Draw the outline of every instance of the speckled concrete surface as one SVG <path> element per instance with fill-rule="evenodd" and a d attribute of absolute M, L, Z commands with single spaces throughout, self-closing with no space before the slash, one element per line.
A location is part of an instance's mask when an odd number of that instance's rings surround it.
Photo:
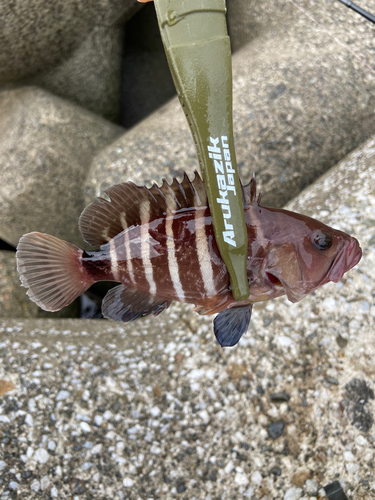
<path fill-rule="evenodd" d="M 220 349 L 212 333 L 212 318 L 198 317 L 189 307 L 176 304 L 156 319 L 144 319 L 129 325 L 98 321 L 62 320 L 1 320 L 0 325 L 0 392 L 0 478 L 1 498 L 118 499 L 257 499 L 310 500 L 326 496 L 323 487 L 337 480 L 349 499 L 375 499 L 374 465 L 375 461 L 374 397 L 375 321 L 375 139 L 372 139 L 294 201 L 290 207 L 316 216 L 356 236 L 363 246 L 363 259 L 340 283 L 327 285 L 299 303 L 292 305 L 283 298 L 256 306 L 249 331 L 235 348 Z"/>
<path fill-rule="evenodd" d="M 338 26 L 344 36 L 340 41 L 356 50 L 357 43 L 352 43 L 356 40 L 361 43 L 362 49 L 358 56 L 371 66 L 373 65 L 371 35 L 373 27 L 370 22 L 336 0 L 327 0 L 323 3 L 318 0 L 279 0 L 276 4 L 270 0 L 259 2 L 255 0 L 227 0 L 228 22 L 232 48 L 237 50 L 266 31 L 271 34 L 284 29 L 285 26 L 296 20 L 301 15 L 307 18 L 317 31 L 327 31 L 332 33 Z M 374 0 L 361 0 L 360 6 L 369 12 L 374 13 Z"/>
<path fill-rule="evenodd" d="M 84 244 L 78 229 L 78 218 L 85 205 L 82 186 L 88 171 L 92 157 L 109 144 L 121 133 L 121 128 L 86 110 L 36 87 L 22 87 L 15 89 L 4 89 L 0 91 L 0 169 L 1 173 L 0 196 L 0 237 L 12 245 L 16 246 L 20 237 L 25 233 L 36 230 L 54 234 L 74 243 Z"/>
<path fill-rule="evenodd" d="M 123 49 L 124 28 L 121 24 L 114 26 L 96 26 L 89 35 L 73 54 L 58 65 L 27 79 L 27 84 L 38 86 L 54 94 L 70 101 L 112 121 L 118 121 L 120 104 L 120 76 L 121 60 Z"/>
<path fill-rule="evenodd" d="M 18 81 L 22 78 L 59 63 L 65 58 L 70 56 L 88 36 L 95 26 L 109 26 L 114 24 L 120 19 L 126 20 L 140 7 L 135 0 L 103 0 L 99 2 L 94 2 L 82 0 L 57 0 L 53 2 L 49 0 L 29 0 L 25 2 L 15 2 L 11 0 L 3 0 L 1 4 L 0 27 L 0 84 Z"/>

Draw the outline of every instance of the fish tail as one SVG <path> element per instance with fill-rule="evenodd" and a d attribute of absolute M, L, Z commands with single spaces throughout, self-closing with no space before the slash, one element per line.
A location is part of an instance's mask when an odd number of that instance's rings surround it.
<path fill-rule="evenodd" d="M 37 232 L 33 232 L 23 235 L 19 242 L 16 255 L 18 271 L 20 275 L 22 286 L 28 288 L 27 294 L 33 302 L 46 311 L 58 311 L 72 302 L 92 285 L 95 281 L 83 267 L 81 259 L 83 251 L 77 247 L 53 236 Z"/>

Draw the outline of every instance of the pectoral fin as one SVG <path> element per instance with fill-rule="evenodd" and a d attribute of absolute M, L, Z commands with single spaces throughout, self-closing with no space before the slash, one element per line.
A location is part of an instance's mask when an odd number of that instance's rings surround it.
<path fill-rule="evenodd" d="M 128 322 L 152 313 L 154 317 L 161 313 L 164 309 L 168 308 L 171 302 L 164 299 L 158 299 L 147 293 L 125 287 L 124 285 L 120 285 L 111 289 L 104 298 L 102 305 L 102 313 L 105 318 L 117 321 Z"/>
<path fill-rule="evenodd" d="M 214 320 L 214 332 L 217 340 L 222 347 L 235 346 L 246 331 L 247 331 L 250 321 L 252 309 L 252 303 L 247 306 L 227 309 L 219 313 Z"/>

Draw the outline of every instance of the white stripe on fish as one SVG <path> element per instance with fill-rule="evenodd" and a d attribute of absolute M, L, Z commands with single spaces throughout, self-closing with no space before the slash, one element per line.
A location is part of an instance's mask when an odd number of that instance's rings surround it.
<path fill-rule="evenodd" d="M 210 251 L 209 250 L 205 226 L 205 221 L 204 212 L 205 208 L 201 209 L 197 208 L 195 211 L 195 228 L 196 244 L 201 275 L 203 280 L 207 296 L 213 296 L 217 293 L 214 281 Z"/>
<path fill-rule="evenodd" d="M 149 292 L 152 296 L 156 294 L 156 286 L 153 275 L 153 266 L 151 262 L 150 255 L 150 242 L 149 231 L 150 209 L 150 202 L 147 200 L 142 203 L 140 208 L 141 220 L 141 224 L 140 228 L 141 234 L 141 249 L 142 261 L 146 278 L 148 282 L 149 286 Z"/>
<path fill-rule="evenodd" d="M 175 251 L 175 246 L 173 228 L 173 223 L 174 219 L 173 212 L 176 208 L 176 204 L 173 199 L 173 209 L 170 209 L 167 214 L 165 227 L 166 233 L 166 240 L 168 252 L 168 265 L 171 278 L 175 290 L 179 301 L 183 302 L 185 299 L 185 294 L 180 280 L 179 271 L 179 267 L 176 256 Z"/>

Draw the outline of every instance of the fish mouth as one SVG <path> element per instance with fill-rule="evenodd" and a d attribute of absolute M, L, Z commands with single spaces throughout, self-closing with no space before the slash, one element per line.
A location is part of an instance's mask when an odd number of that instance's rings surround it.
<path fill-rule="evenodd" d="M 358 242 L 354 237 L 348 248 L 347 260 L 348 266 L 349 264 L 348 270 L 352 268 L 356 265 L 358 264 L 362 257 L 362 250 Z"/>
<path fill-rule="evenodd" d="M 268 270 L 265 273 L 265 277 L 264 282 L 271 290 L 279 296 L 282 288 L 283 289 L 289 301 L 294 303 L 301 300 L 310 293 L 319 287 L 331 281 L 336 283 L 341 280 L 344 274 L 356 265 L 361 260 L 362 254 L 362 250 L 358 242 L 355 238 L 351 238 L 350 242 L 346 245 L 344 244 L 329 268 L 324 277 L 317 282 L 308 281 L 308 282 L 301 281 L 299 287 L 290 285 L 290 284 Z"/>
<path fill-rule="evenodd" d="M 348 246 L 344 246 L 339 254 L 336 258 L 328 274 L 328 280 L 336 283 L 341 280 L 344 274 L 356 265 L 361 260 L 362 254 L 362 250 L 358 242 L 355 238 L 352 238 Z"/>

